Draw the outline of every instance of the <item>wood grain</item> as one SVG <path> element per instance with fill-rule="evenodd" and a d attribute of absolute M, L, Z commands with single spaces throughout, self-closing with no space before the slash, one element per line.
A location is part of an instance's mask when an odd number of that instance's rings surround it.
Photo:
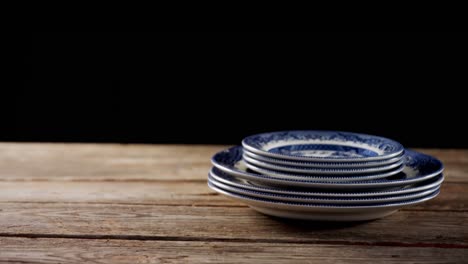
<path fill-rule="evenodd" d="M 185 182 L 170 181 L 162 183 L 134 182 L 94 182 L 55 181 L 45 182 L 0 182 L 0 208 L 2 203 L 14 202 L 33 203 L 77 203 L 155 205 L 176 205 L 199 206 L 246 206 L 241 203 L 236 202 L 216 193 L 207 187 L 205 179 L 198 182 L 191 181 Z M 409 207 L 409 210 L 456 211 L 463 211 L 468 212 L 468 185 L 456 183 L 444 183 L 440 195 L 435 199 L 420 205 Z"/>
<path fill-rule="evenodd" d="M 274 218 L 257 213 L 243 204 L 232 201 L 211 191 L 206 185 L 207 173 L 210 167 L 210 157 L 226 146 L 140 145 L 94 144 L 0 143 L 0 263 L 182 263 L 254 263 L 311 263 L 368 263 L 468 263 L 468 150 L 448 150 L 424 149 L 419 151 L 436 156 L 444 162 L 446 179 L 439 197 L 429 202 L 407 208 L 388 217 L 375 221 L 352 223 L 336 223 L 297 221 Z"/>
<path fill-rule="evenodd" d="M 468 212 L 449 212 L 415 211 L 402 211 L 376 221 L 353 223 L 342 223 L 295 221 L 267 217 L 246 207 L 213 207 L 131 205 L 53 204 L 9 203 L 0 204 L 0 235 L 21 235 L 34 234 L 78 236 L 102 236 L 111 238 L 138 237 L 157 239 L 164 237 L 173 237 L 179 239 L 199 238 L 232 240 L 243 239 L 255 241 L 270 240 L 278 242 L 323 242 L 346 243 L 372 243 L 421 244 L 435 246 L 468 247 Z"/>
<path fill-rule="evenodd" d="M 23 238 L 2 238 L 0 242 L 0 263 L 47 263 L 51 264 L 66 263 L 152 263 L 290 263 L 321 263 L 325 264 L 356 263 L 392 263 L 396 264 L 407 263 L 466 263 L 466 249 L 446 248 L 419 248 L 354 245 L 331 245 L 291 243 L 215 242 L 207 241 L 142 241 L 120 240 L 70 239 L 59 239 L 41 238 L 37 239 Z"/>
<path fill-rule="evenodd" d="M 44 182 L 0 182 L 0 203 L 11 202 L 52 203 L 82 203 L 105 204 L 111 203 L 118 204 L 176 205 L 187 205 L 191 206 L 204 205 L 241 205 L 240 203 L 236 203 L 212 191 L 207 187 L 206 178 L 200 182 L 194 182 L 190 181 L 184 182 L 170 181 L 162 183 L 134 182 L 62 182 L 58 181 Z"/>
<path fill-rule="evenodd" d="M 50 144 L 30 143 L 24 144 L 2 143 L 0 147 L 0 180 L 5 181 L 9 180 L 60 181 L 72 180 L 87 181 L 112 181 L 125 180 L 129 181 L 142 180 L 154 181 L 169 180 L 198 180 L 206 178 L 210 165 L 211 156 L 226 146 L 194 146 L 178 145 L 162 146 L 140 145 L 98 144 Z"/>
<path fill-rule="evenodd" d="M 172 145 L 135 145 L 113 144 L 73 144 L 29 143 L 0 143 L 0 181 L 135 181 L 143 181 L 198 180 L 205 179 L 210 166 L 210 158 L 214 154 L 228 146 Z M 468 182 L 468 150 L 450 150 L 416 149 L 424 153 L 431 154 L 442 160 L 446 166 L 447 182 Z"/>

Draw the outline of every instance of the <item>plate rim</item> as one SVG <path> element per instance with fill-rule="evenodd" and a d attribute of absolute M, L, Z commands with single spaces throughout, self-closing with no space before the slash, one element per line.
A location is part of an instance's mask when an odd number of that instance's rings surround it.
<path fill-rule="evenodd" d="M 334 168 L 332 167 L 341 168 L 368 168 L 395 163 L 402 159 L 404 156 L 404 151 L 398 156 L 388 159 L 372 161 L 350 162 L 313 162 L 283 159 L 264 156 L 254 153 L 246 149 L 245 148 L 243 154 L 251 158 L 271 163 L 280 165 L 309 167 L 314 168 Z"/>
<path fill-rule="evenodd" d="M 396 169 L 404 163 L 403 158 L 398 161 L 394 163 L 382 166 L 378 166 L 367 168 L 314 168 L 297 166 L 283 165 L 279 165 L 270 163 L 263 161 L 257 160 L 245 154 L 244 150 L 243 155 L 244 161 L 253 165 L 270 170 L 274 170 L 286 172 L 288 174 L 296 172 L 297 173 L 307 173 L 314 174 L 331 175 L 338 174 L 351 177 L 355 174 L 380 173 L 390 170 Z"/>
<path fill-rule="evenodd" d="M 406 166 L 402 163 L 396 168 L 387 172 L 375 173 L 368 175 L 345 175 L 333 176 L 332 174 L 314 175 L 302 175 L 293 173 L 276 171 L 270 169 L 262 168 L 245 161 L 242 161 L 249 169 L 263 175 L 268 175 L 272 177 L 278 178 L 291 179 L 295 179 L 314 180 L 332 182 L 341 182 L 364 181 L 377 180 L 393 176 L 403 171 Z"/>
<path fill-rule="evenodd" d="M 288 201 L 282 199 L 298 199 L 309 200 L 313 203 L 324 203 L 331 204 L 335 203 L 338 204 L 345 201 L 349 203 L 346 204 L 351 204 L 354 202 L 366 204 L 373 203 L 373 202 L 378 203 L 394 202 L 396 198 L 401 198 L 401 200 L 396 200 L 399 201 L 412 200 L 418 198 L 431 194 L 440 189 L 441 185 L 437 185 L 434 187 L 425 190 L 398 195 L 381 196 L 373 197 L 317 197 L 309 198 L 310 196 L 288 195 L 284 195 L 272 193 L 258 191 L 254 191 L 246 189 L 230 186 L 217 181 L 216 179 L 209 177 L 208 181 L 215 185 L 219 188 L 224 190 L 238 194 L 249 196 L 257 197 L 256 194 L 262 195 L 267 197 L 258 197 L 264 199 L 268 199 L 282 201 Z M 293 202 L 297 202 L 302 203 L 298 201 L 290 201 Z M 322 200 L 320 202 L 317 200 Z M 304 201 L 304 203 L 308 203 Z"/>
<path fill-rule="evenodd" d="M 335 188 L 333 189 L 342 188 L 371 188 L 388 187 L 404 185 L 419 182 L 436 176 L 444 171 L 444 166 L 442 162 L 436 158 L 416 151 L 406 150 L 407 151 L 422 155 L 427 156 L 439 163 L 440 167 L 437 171 L 426 175 L 410 179 L 393 180 L 384 182 L 369 181 L 365 182 L 331 182 L 315 181 L 296 179 L 283 179 L 260 174 L 254 174 L 249 172 L 245 172 L 233 169 L 220 164 L 214 158 L 224 152 L 229 152 L 236 148 L 243 148 L 240 146 L 235 146 L 216 153 L 211 159 L 212 164 L 219 169 L 229 174 L 242 178 L 253 180 L 261 181 L 283 185 L 300 186 L 322 188 Z"/>
<path fill-rule="evenodd" d="M 343 131 L 321 130 L 287 130 L 283 131 L 277 131 L 261 133 L 256 134 L 245 137 L 242 141 L 242 146 L 248 150 L 257 154 L 271 157 L 276 158 L 294 160 L 302 161 L 306 161 L 329 162 L 353 162 L 372 161 L 377 160 L 388 159 L 397 156 L 403 152 L 404 148 L 402 144 L 392 139 L 387 138 L 368 134 Z M 255 146 L 250 145 L 249 140 L 252 140 L 253 137 L 257 137 L 262 135 L 275 134 L 279 134 L 281 133 L 319 133 L 324 134 L 328 133 L 341 134 L 346 134 L 358 136 L 369 137 L 382 140 L 390 143 L 396 146 L 397 150 L 393 152 L 387 154 L 370 157 L 338 158 L 340 157 L 309 157 L 292 155 L 288 155 L 276 153 L 272 153 L 255 147 Z"/>
<path fill-rule="evenodd" d="M 342 209 L 378 209 L 398 207 L 403 206 L 416 204 L 421 203 L 427 201 L 436 197 L 440 194 L 440 188 L 431 194 L 418 199 L 410 200 L 402 202 L 396 202 L 386 203 L 371 205 L 351 205 L 353 206 L 345 205 L 319 204 L 307 203 L 301 203 L 289 202 L 281 201 L 269 200 L 232 193 L 221 189 L 214 186 L 208 182 L 208 186 L 215 191 L 226 196 L 234 198 L 241 200 L 253 201 L 262 203 L 273 206 L 281 205 L 285 207 L 291 206 L 290 207 L 299 209 L 304 208 L 319 208 Z"/>
<path fill-rule="evenodd" d="M 320 192 L 316 191 L 310 192 L 305 192 L 290 190 L 282 190 L 279 188 L 275 189 L 274 187 L 262 186 L 257 186 L 246 183 L 245 184 L 233 182 L 218 175 L 214 172 L 212 167 L 209 173 L 213 178 L 226 184 L 231 184 L 238 187 L 245 188 L 260 189 L 257 191 L 271 192 L 287 194 L 288 192 L 293 193 L 299 195 L 308 196 L 306 195 L 315 196 L 321 196 L 325 197 L 333 195 L 337 197 L 354 197 L 358 196 L 365 197 L 382 196 L 395 194 L 399 194 L 410 193 L 429 189 L 444 182 L 445 178 L 441 172 L 439 179 L 429 184 L 420 186 L 397 190 L 377 191 L 353 192 Z M 235 176 L 229 176 L 236 178 Z M 230 174 L 220 171 L 223 173 Z"/>
<path fill-rule="evenodd" d="M 255 172 L 264 175 L 268 175 L 272 177 L 284 179 L 294 179 L 313 180 L 331 182 L 348 182 L 365 181 L 369 181 L 381 179 L 393 176 L 403 171 L 406 165 L 400 164 L 396 169 L 383 173 L 378 173 L 367 175 L 345 175 L 333 176 L 329 174 L 317 175 L 318 176 L 310 175 L 302 175 L 284 172 L 279 172 L 268 169 L 260 168 L 259 167 L 244 161 L 243 161 L 246 167 Z"/>

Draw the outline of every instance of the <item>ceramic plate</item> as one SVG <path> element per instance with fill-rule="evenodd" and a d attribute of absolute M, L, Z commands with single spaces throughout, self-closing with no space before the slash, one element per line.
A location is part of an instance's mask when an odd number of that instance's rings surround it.
<path fill-rule="evenodd" d="M 255 172 L 265 175 L 271 176 L 276 178 L 289 179 L 317 180 L 332 182 L 341 181 L 365 181 L 378 179 L 390 177 L 399 173 L 404 169 L 404 164 L 400 163 L 397 168 L 385 172 L 368 174 L 362 173 L 363 174 L 351 175 L 347 174 L 342 176 L 340 173 L 333 174 L 329 172 L 325 173 L 321 175 L 317 174 L 305 174 L 291 173 L 275 170 L 262 168 L 258 166 L 252 164 L 244 160 L 244 165 L 249 169 Z"/>
<path fill-rule="evenodd" d="M 248 181 L 238 178 L 232 176 L 213 167 L 209 174 L 209 177 L 214 179 L 219 182 L 232 186 L 249 190 L 254 191 L 273 193 L 294 196 L 310 196 L 330 198 L 365 198 L 400 195 L 424 191 L 439 186 L 443 182 L 444 178 L 442 174 L 425 181 L 414 184 L 403 186 L 390 188 L 378 191 L 368 192 L 325 192 L 306 190 L 298 188 L 282 187 L 284 188 L 275 187 L 271 187 L 259 185 L 252 181 Z"/>
<path fill-rule="evenodd" d="M 433 193 L 439 189 L 441 185 L 439 185 L 427 190 L 408 194 L 389 196 L 383 196 L 359 198 L 349 198 L 337 197 L 333 198 L 309 196 L 288 195 L 265 192 L 253 191 L 248 189 L 235 187 L 217 181 L 213 178 L 209 177 L 209 182 L 217 187 L 226 191 L 238 194 L 267 199 L 269 200 L 273 200 L 289 202 L 310 203 L 323 204 L 333 204 L 335 205 L 352 204 L 358 205 L 363 204 L 376 204 L 394 202 L 398 202 L 416 199 Z"/>
<path fill-rule="evenodd" d="M 239 201 L 248 205 L 253 209 L 265 214 L 278 217 L 301 219 L 327 221 L 360 221 L 377 219 L 391 214 L 395 212 L 399 209 L 424 202 L 434 198 L 441 192 L 438 190 L 431 194 L 417 199 L 400 202 L 366 205 L 333 205 L 325 204 L 299 203 L 270 200 L 232 193 L 217 187 L 208 182 L 208 186 L 215 191 L 231 198 Z"/>
<path fill-rule="evenodd" d="M 282 132 L 276 132 L 259 134 L 247 137 L 242 142 L 243 147 L 249 151 L 257 154 L 274 158 L 314 162 L 360 162 L 387 159 L 395 157 L 401 154 L 404 150 L 403 146 L 397 142 L 386 138 L 369 135 L 346 132 L 332 131 L 284 131 Z"/>
<path fill-rule="evenodd" d="M 436 176 L 442 172 L 443 166 L 440 161 L 430 156 L 416 152 L 407 150 L 404 159 L 404 167 L 403 171 L 389 178 L 375 180 L 362 182 L 351 182 L 341 181 L 344 177 L 335 177 L 338 179 L 334 182 L 329 182 L 322 180 L 323 178 L 317 177 L 312 180 L 281 178 L 259 174 L 248 170 L 242 158 L 243 151 L 241 147 L 234 147 L 215 154 L 212 159 L 212 162 L 215 167 L 233 176 L 262 183 L 268 185 L 299 186 L 303 187 L 336 189 L 381 188 L 406 185 L 415 183 L 429 179 Z"/>
<path fill-rule="evenodd" d="M 251 158 L 244 152 L 243 157 L 244 161 L 257 167 L 268 169 L 276 171 L 281 171 L 291 173 L 320 174 L 318 175 L 332 175 L 336 176 L 341 175 L 360 175 L 388 171 L 392 170 L 395 174 L 402 170 L 402 166 L 403 161 L 401 160 L 395 163 L 378 167 L 364 168 L 314 168 L 297 166 L 279 165 L 263 161 L 258 160 Z M 382 176 L 385 177 L 392 175 Z M 250 168 L 254 170 L 254 168 Z"/>
<path fill-rule="evenodd" d="M 298 161 L 282 159 L 273 158 L 260 155 L 256 154 L 244 149 L 244 155 L 257 160 L 267 162 L 272 164 L 281 165 L 302 167 L 319 168 L 365 168 L 378 167 L 392 164 L 401 161 L 404 154 L 404 152 L 398 156 L 393 158 L 383 160 L 363 162 L 312 162 Z"/>

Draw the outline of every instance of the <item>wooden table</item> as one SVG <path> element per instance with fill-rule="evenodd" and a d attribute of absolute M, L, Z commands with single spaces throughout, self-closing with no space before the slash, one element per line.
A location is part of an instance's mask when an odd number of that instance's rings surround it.
<path fill-rule="evenodd" d="M 421 150 L 442 159 L 446 167 L 446 181 L 438 198 L 425 204 L 414 206 L 382 219 L 363 223 L 323 223 L 275 219 L 260 214 L 237 202 L 232 201 L 211 191 L 206 185 L 207 173 L 210 167 L 209 157 L 224 146 L 190 146 L 91 144 L 22 144 L 2 143 L 0 149 L 0 262 L 25 263 L 185 263 L 203 262 L 256 263 L 415 263 L 468 263 L 468 150 Z"/>

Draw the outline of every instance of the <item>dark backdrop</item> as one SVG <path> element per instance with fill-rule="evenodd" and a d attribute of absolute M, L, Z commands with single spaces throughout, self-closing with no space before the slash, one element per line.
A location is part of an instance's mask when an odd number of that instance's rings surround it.
<path fill-rule="evenodd" d="M 466 71 L 466 41 L 462 33 L 258 33 L 56 33 L 24 33 L 19 60 L 23 62 L 20 77 L 12 96 L 5 96 L 3 100 L 13 104 L 2 124 L 0 141 L 43 141 L 236 144 L 246 135 L 259 132 L 294 129 L 342 130 L 381 135 L 395 139 L 410 147 L 468 147 L 467 132 L 467 100 L 461 91 L 467 88 Z"/>

